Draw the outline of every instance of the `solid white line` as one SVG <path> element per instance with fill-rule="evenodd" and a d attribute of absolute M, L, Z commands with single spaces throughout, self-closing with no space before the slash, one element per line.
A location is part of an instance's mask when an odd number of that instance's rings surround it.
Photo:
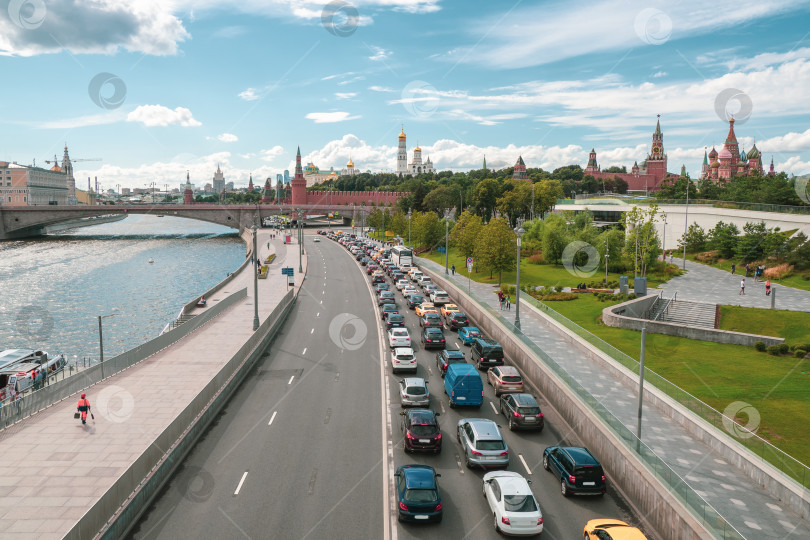
<path fill-rule="evenodd" d="M 302 356 L 306 354 L 307 348 L 305 348 L 302 353 Z"/>
<path fill-rule="evenodd" d="M 461 346 L 460 342 L 456 341 L 457 349 L 460 350 L 461 350 Z"/>
<path fill-rule="evenodd" d="M 288 386 L 289 385 L 293 382 L 295 376 L 293 376 L 295 375 L 291 376 L 288 382 Z"/>
<path fill-rule="evenodd" d="M 527 464 L 522 455 L 523 454 L 518 454 L 518 457 L 521 462 L 529 475 L 532 475 L 532 472 L 529 468 Z"/>
<path fill-rule="evenodd" d="M 316 317 L 319 317 L 320 313 L 318 312 L 316 315 Z"/>
<path fill-rule="evenodd" d="M 277 411 L 274 411 L 268 423 L 268 426 L 272 424 L 277 414 Z"/>
<path fill-rule="evenodd" d="M 489 403 L 491 406 L 496 415 L 499 413 L 499 412 L 495 406 L 493 402 L 490 401 Z"/>
<path fill-rule="evenodd" d="M 238 495 L 245 480 L 249 472 L 245 471 L 234 493 L 234 496 Z"/>
<path fill-rule="evenodd" d="M 311 334 L 314 334 L 314 328 L 311 329 Z"/>

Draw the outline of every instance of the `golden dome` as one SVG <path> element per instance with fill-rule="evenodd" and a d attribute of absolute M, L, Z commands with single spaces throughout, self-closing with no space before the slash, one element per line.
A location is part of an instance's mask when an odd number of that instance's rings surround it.
<path fill-rule="evenodd" d="M 404 128 L 399 135 L 398 137 L 400 140 L 404 140 L 406 137 L 406 135 L 404 133 Z"/>
<path fill-rule="evenodd" d="M 350 169 L 354 168 L 354 164 L 350 158 L 346 166 L 349 170 Z"/>
<path fill-rule="evenodd" d="M 421 153 L 421 148 L 417 145 L 415 149 L 414 148 L 414 152 L 417 152 Z"/>
<path fill-rule="evenodd" d="M 57 164 L 54 164 L 54 165 L 50 170 L 54 172 L 62 172 L 62 168 Z"/>

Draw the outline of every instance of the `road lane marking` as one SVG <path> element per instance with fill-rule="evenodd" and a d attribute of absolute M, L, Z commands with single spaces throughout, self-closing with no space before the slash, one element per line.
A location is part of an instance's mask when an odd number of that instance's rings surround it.
<path fill-rule="evenodd" d="M 328 424 L 331 418 L 332 410 L 331 408 L 328 408 L 326 412 L 326 415 L 324 419 L 324 425 Z"/>
<path fill-rule="evenodd" d="M 249 472 L 245 471 L 234 493 L 234 496 L 238 495 Z"/>
<path fill-rule="evenodd" d="M 319 317 L 320 313 L 319 311 L 316 315 L 316 317 Z"/>
<path fill-rule="evenodd" d="M 294 375 L 292 376 L 291 376 L 288 382 L 288 386 L 289 385 L 293 382 L 295 375 Z"/>
<path fill-rule="evenodd" d="M 461 350 L 461 344 L 457 341 L 456 340 L 457 349 L 460 350 Z"/>
<path fill-rule="evenodd" d="M 307 348 L 304 348 L 303 353 L 302 351 L 302 356 L 306 354 Z"/>
<path fill-rule="evenodd" d="M 490 401 L 489 403 L 491 406 L 496 415 L 499 413 L 499 412 L 495 406 L 493 402 Z"/>
<path fill-rule="evenodd" d="M 268 423 L 268 426 L 270 426 L 273 422 L 277 414 L 277 411 L 274 411 Z"/>
<path fill-rule="evenodd" d="M 311 334 L 314 334 L 314 328 L 311 329 Z"/>
<path fill-rule="evenodd" d="M 318 469 L 316 468 L 314 469 L 313 469 L 309 483 L 308 490 L 308 494 L 310 495 L 313 493 Z"/>
<path fill-rule="evenodd" d="M 521 462 L 529 475 L 532 475 L 532 472 L 523 457 L 522 454 L 518 454 L 518 457 Z"/>
<path fill-rule="evenodd" d="M 442 413 L 443 414 L 445 414 L 446 413 L 445 408 L 443 402 L 440 401 L 440 405 Z"/>

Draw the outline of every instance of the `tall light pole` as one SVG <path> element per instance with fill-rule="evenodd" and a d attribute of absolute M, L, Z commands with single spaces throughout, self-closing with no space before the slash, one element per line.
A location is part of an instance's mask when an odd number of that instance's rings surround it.
<path fill-rule="evenodd" d="M 258 273 L 257 268 L 253 268 L 254 282 L 254 311 L 253 330 L 256 331 L 259 327 L 258 302 Z M 253 232 L 253 251 L 255 259 L 258 263 L 260 261 L 258 251 L 258 243 L 257 239 L 258 229 L 254 219 L 254 223 L 252 228 Z"/>
<path fill-rule="evenodd" d="M 408 220 L 408 244 L 410 249 L 412 250 L 411 237 L 411 225 L 412 209 L 409 209 L 408 214 L 407 212 Z"/>
<path fill-rule="evenodd" d="M 607 237 L 605 240 L 605 285 L 607 285 L 608 281 L 608 274 L 609 252 L 609 245 Z"/>
<path fill-rule="evenodd" d="M 666 213 L 663 213 L 663 221 L 662 242 L 662 257 L 664 262 L 666 262 L 665 238 L 666 224 L 667 224 L 666 217 Z"/>
<path fill-rule="evenodd" d="M 449 274 L 448 266 L 449 256 L 449 245 L 448 241 L 449 233 L 449 221 L 451 214 L 451 209 L 446 209 L 444 214 L 446 226 L 445 245 L 445 275 Z"/>
<path fill-rule="evenodd" d="M 515 302 L 516 312 L 515 321 L 514 326 L 521 332 L 521 327 L 519 314 L 520 308 L 520 261 L 521 239 L 525 231 L 522 227 L 523 219 L 519 218 L 517 221 L 517 227 L 513 230 L 517 236 L 517 261 L 516 284 L 516 297 Z"/>
<path fill-rule="evenodd" d="M 534 200 L 535 202 L 535 184 L 533 181 L 532 188 L 531 211 L 530 212 L 531 220 L 534 221 L 535 205 Z"/>
<path fill-rule="evenodd" d="M 684 245 L 683 252 L 683 265 L 682 267 L 685 271 L 686 259 L 686 244 L 688 228 L 688 214 L 689 194 L 690 180 L 687 176 L 686 181 L 686 200 L 685 217 L 684 236 L 683 241 Z"/>
<path fill-rule="evenodd" d="M 302 210 L 300 207 L 298 210 L 298 227 L 299 235 L 298 233 L 299 253 L 299 273 L 303 273 L 302 263 L 303 247 L 303 241 L 302 243 L 303 235 Z"/>
<path fill-rule="evenodd" d="M 102 319 L 105 318 L 112 317 L 118 314 L 113 313 L 108 315 L 98 316 L 99 342 L 100 363 L 101 367 L 101 378 L 104 379 L 104 366 L 103 342 Z"/>
<path fill-rule="evenodd" d="M 642 327 L 641 334 L 641 347 L 640 356 L 639 379 L 639 397 L 638 404 L 637 427 L 637 438 L 640 446 L 641 434 L 642 415 L 643 395 L 644 371 L 645 353 L 646 331 L 646 325 Z"/>

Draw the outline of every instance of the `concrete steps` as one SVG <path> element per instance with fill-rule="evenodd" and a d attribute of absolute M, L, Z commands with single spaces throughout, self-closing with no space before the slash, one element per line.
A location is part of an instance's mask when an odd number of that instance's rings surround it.
<path fill-rule="evenodd" d="M 663 321 L 707 328 L 715 328 L 715 319 L 716 305 L 714 304 L 681 300 L 676 300 L 670 304 L 666 314 L 658 319 Z"/>

